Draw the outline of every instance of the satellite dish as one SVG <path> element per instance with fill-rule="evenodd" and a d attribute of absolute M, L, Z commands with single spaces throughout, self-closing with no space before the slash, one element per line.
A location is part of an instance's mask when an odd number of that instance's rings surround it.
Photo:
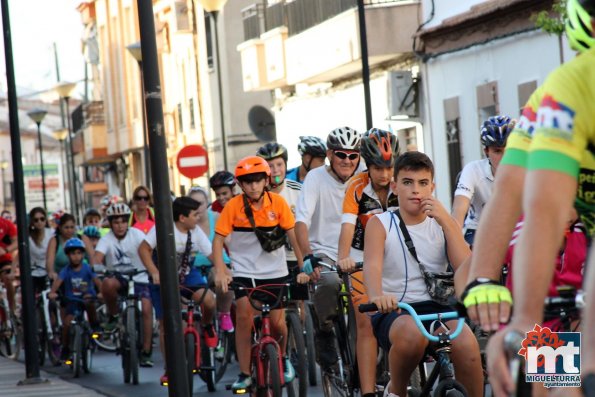
<path fill-rule="evenodd" d="M 249 110 L 248 117 L 249 126 L 254 135 L 261 141 L 266 142 L 274 141 L 276 138 L 276 132 L 274 116 L 267 108 L 259 105 L 255 105 Z"/>

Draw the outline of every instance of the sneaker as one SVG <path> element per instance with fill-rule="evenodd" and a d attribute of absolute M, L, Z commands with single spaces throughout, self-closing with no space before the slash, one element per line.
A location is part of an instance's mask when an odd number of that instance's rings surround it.
<path fill-rule="evenodd" d="M 234 393 L 241 390 L 245 390 L 249 388 L 250 387 L 252 383 L 252 379 L 250 375 L 245 375 L 247 374 L 240 373 L 237 380 L 232 384 L 231 388 Z"/>
<path fill-rule="evenodd" d="M 140 355 L 139 365 L 142 367 L 146 367 L 148 368 L 153 367 L 154 363 L 152 359 L 152 351 L 146 352 L 143 350 Z"/>
<path fill-rule="evenodd" d="M 284 380 L 286 384 L 287 384 L 293 381 L 295 377 L 295 371 L 293 366 L 291 362 L 288 357 L 283 358 L 284 370 Z"/>
<path fill-rule="evenodd" d="M 334 335 L 332 331 L 328 332 L 320 331 L 315 335 L 315 341 L 317 353 L 317 360 L 320 366 L 324 369 L 328 369 L 334 365 L 338 360 L 338 356 L 335 345 L 335 339 Z"/>
<path fill-rule="evenodd" d="M 109 333 L 113 332 L 116 328 L 118 324 L 119 320 L 119 315 L 114 315 L 116 316 L 110 316 L 107 322 L 101 324 L 101 326 L 105 332 Z"/>
<path fill-rule="evenodd" d="M 168 386 L 168 375 L 166 371 L 160 378 L 160 384 L 163 386 Z"/>
<path fill-rule="evenodd" d="M 222 312 L 218 314 L 218 319 L 219 325 L 221 330 L 227 332 L 233 332 L 234 330 L 234 326 L 229 312 Z"/>
<path fill-rule="evenodd" d="M 205 343 L 207 347 L 212 348 L 216 348 L 218 344 L 218 339 L 217 334 L 213 325 L 211 324 L 203 326 L 203 334 Z"/>

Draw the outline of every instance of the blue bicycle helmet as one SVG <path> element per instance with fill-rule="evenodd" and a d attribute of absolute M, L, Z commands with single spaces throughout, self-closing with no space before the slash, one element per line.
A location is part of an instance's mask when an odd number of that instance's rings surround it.
<path fill-rule="evenodd" d="M 68 254 L 72 251 L 78 249 L 85 251 L 85 246 L 82 240 L 78 238 L 75 237 L 70 239 L 65 243 L 64 248 L 63 247 L 65 253 Z"/>
<path fill-rule="evenodd" d="M 503 116 L 493 116 L 486 120 L 481 127 L 481 142 L 484 147 L 502 147 L 506 146 L 507 138 L 514 128 L 516 121 L 507 116 Z"/>
<path fill-rule="evenodd" d="M 84 235 L 90 238 L 100 238 L 101 236 L 100 231 L 96 226 L 92 226 L 91 225 L 84 227 L 83 232 Z"/>

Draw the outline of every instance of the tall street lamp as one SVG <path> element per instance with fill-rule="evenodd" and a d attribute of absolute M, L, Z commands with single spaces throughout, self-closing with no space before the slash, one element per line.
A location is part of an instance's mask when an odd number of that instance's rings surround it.
<path fill-rule="evenodd" d="M 135 43 L 131 44 L 126 47 L 129 52 L 132 56 L 137 62 L 139 67 L 140 75 L 142 117 L 143 135 L 143 140 L 144 148 L 143 152 L 144 158 L 144 164 L 145 182 L 147 187 L 150 187 L 151 180 L 150 177 L 150 159 L 149 148 L 147 140 L 146 115 L 145 103 L 144 98 L 144 84 L 143 77 L 142 58 L 141 45 L 139 41 Z"/>
<path fill-rule="evenodd" d="M 222 80 L 221 76 L 222 72 L 221 66 L 219 44 L 217 22 L 218 15 L 225 5 L 228 0 L 200 0 L 202 7 L 208 12 L 209 12 L 213 22 L 213 27 L 215 40 L 216 62 L 219 97 L 220 125 L 221 125 L 221 138 L 224 167 L 227 171 L 228 167 L 227 142 L 224 121 Z"/>
<path fill-rule="evenodd" d="M 71 212 L 77 216 L 79 212 L 78 203 L 78 198 L 76 178 L 76 173 L 74 161 L 74 154 L 72 141 L 73 133 L 71 123 L 71 116 L 69 108 L 69 100 L 76 86 L 76 83 L 61 82 L 54 89 L 57 94 L 63 99 L 66 105 L 67 123 L 68 131 L 67 138 L 68 136 L 69 151 L 67 151 L 67 159 L 70 154 L 70 174 L 69 181 L 71 182 L 70 191 Z"/>
<path fill-rule="evenodd" d="M 1 160 L 3 161 L 0 161 L 0 166 L 2 181 L 2 202 L 4 207 L 6 208 L 6 196 L 5 189 L 6 191 L 5 172 L 6 170 L 9 166 L 9 162 L 5 160 Z"/>
<path fill-rule="evenodd" d="M 68 135 L 68 130 L 66 129 L 60 129 L 52 132 L 53 137 L 57 140 L 59 141 L 60 151 L 60 161 L 61 167 L 63 170 L 67 169 L 65 166 L 65 162 L 63 161 L 64 155 L 64 148 L 65 140 Z M 68 172 L 65 173 L 68 174 Z"/>
<path fill-rule="evenodd" d="M 40 156 L 41 178 L 42 182 L 43 208 L 47 210 L 48 209 L 47 205 L 46 190 L 45 175 L 43 159 L 43 153 L 41 135 L 41 131 L 40 126 L 47 113 L 48 112 L 42 109 L 36 108 L 29 111 L 27 115 L 36 123 L 37 127 L 38 143 Z"/>

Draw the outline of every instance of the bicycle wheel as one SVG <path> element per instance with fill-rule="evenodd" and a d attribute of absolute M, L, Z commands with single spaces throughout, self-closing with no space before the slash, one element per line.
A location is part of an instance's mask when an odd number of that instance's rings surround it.
<path fill-rule="evenodd" d="M 72 341 L 72 368 L 75 378 L 81 377 L 80 376 L 82 368 L 83 353 L 82 336 L 82 330 L 79 324 L 73 324 Z"/>
<path fill-rule="evenodd" d="M 214 363 L 215 361 L 215 356 L 214 349 L 208 347 L 201 337 L 201 360 L 199 374 L 202 380 L 206 383 L 208 392 L 212 392 L 216 390 L 216 376 Z"/>
<path fill-rule="evenodd" d="M 306 348 L 307 361 L 308 367 L 308 378 L 310 386 L 317 386 L 317 368 L 316 361 L 315 340 L 314 336 L 315 332 L 310 306 L 306 303 L 304 330 L 304 336 Z"/>
<path fill-rule="evenodd" d="M 40 367 L 44 365 L 45 361 L 46 352 L 47 336 L 47 326 L 45 320 L 44 311 L 41 305 L 37 304 L 36 311 L 37 320 L 37 324 L 38 332 L 37 330 L 38 344 L 38 361 Z"/>
<path fill-rule="evenodd" d="M 115 352 L 117 348 L 117 340 L 115 332 L 101 332 L 98 339 L 93 339 L 93 342 L 101 349 L 105 351 L 111 352 Z M 98 321 L 99 324 L 107 323 L 109 319 L 109 314 L 107 310 L 107 305 L 103 304 L 96 309 Z"/>
<path fill-rule="evenodd" d="M 139 341 L 138 334 L 137 308 L 131 306 L 126 309 L 126 331 L 128 342 L 128 350 L 130 374 L 132 384 L 137 385 L 139 382 L 139 352 L 138 345 Z"/>
<path fill-rule="evenodd" d="M 51 338 L 48 336 L 46 345 L 48 356 L 52 365 L 57 366 L 61 365 L 60 357 L 60 353 L 62 342 L 62 330 L 59 324 L 59 311 L 55 302 L 50 302 L 48 308 L 48 316 L 50 320 L 51 332 L 52 335 Z"/>
<path fill-rule="evenodd" d="M 344 397 L 347 395 L 340 386 L 341 380 L 334 372 L 329 370 L 325 370 L 321 368 L 321 385 L 324 397 Z"/>
<path fill-rule="evenodd" d="M 194 334 L 190 332 L 184 335 L 186 364 L 188 381 L 190 395 L 194 394 L 193 393 L 194 383 L 193 383 L 195 371 L 197 370 L 196 365 L 196 339 Z"/>
<path fill-rule="evenodd" d="M 261 358 L 263 360 L 264 376 L 264 385 L 257 385 L 257 391 L 256 393 L 257 397 L 281 397 L 282 393 L 281 386 L 281 375 L 278 358 L 278 352 L 276 348 L 273 344 L 267 344 L 264 348 Z"/>
<path fill-rule="evenodd" d="M 90 373 L 92 367 L 93 355 L 96 348 L 94 343 L 92 342 L 92 338 L 90 337 L 91 333 L 90 329 L 88 327 L 84 333 L 83 342 L 83 369 L 86 374 Z"/>
<path fill-rule="evenodd" d="M 290 390 L 295 396 L 304 397 L 307 395 L 308 380 L 306 375 L 307 371 L 307 364 L 305 342 L 303 336 L 303 332 L 300 319 L 297 312 L 291 311 L 286 312 L 287 334 L 287 345 L 286 349 L 287 355 L 291 362 L 296 373 L 296 377 L 287 387 L 291 397 Z"/>
<path fill-rule="evenodd" d="M 22 339 L 22 333 L 17 319 L 14 314 L 10 314 L 6 307 L 0 305 L 0 354 L 7 358 L 17 361 L 20 354 Z"/>
<path fill-rule="evenodd" d="M 215 350 L 214 358 L 215 374 L 215 378 L 216 382 L 220 381 L 225 373 L 228 364 L 231 362 L 234 351 L 234 341 L 235 335 L 233 332 L 219 331 L 219 339 L 217 348 Z"/>
<path fill-rule="evenodd" d="M 468 395 L 466 389 L 457 381 L 453 379 L 445 379 L 440 381 L 434 391 L 434 397 L 467 397 Z"/>

